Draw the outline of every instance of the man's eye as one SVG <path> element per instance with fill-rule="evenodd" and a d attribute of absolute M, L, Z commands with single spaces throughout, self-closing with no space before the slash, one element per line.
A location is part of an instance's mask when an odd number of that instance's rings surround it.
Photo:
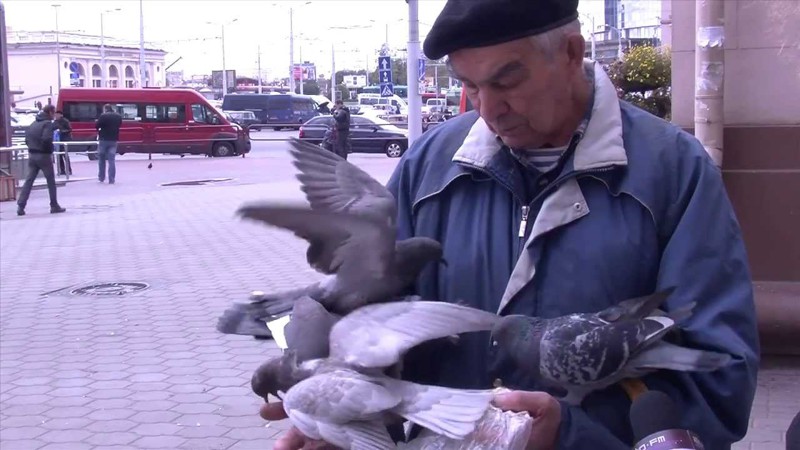
<path fill-rule="evenodd" d="M 492 87 L 495 89 L 500 90 L 507 90 L 515 88 L 519 83 L 519 81 L 517 80 L 505 80 L 501 81 L 492 83 Z"/>
<path fill-rule="evenodd" d="M 473 93 L 477 92 L 478 88 L 474 84 L 466 82 L 462 82 L 463 87 L 464 87 L 468 92 Z"/>

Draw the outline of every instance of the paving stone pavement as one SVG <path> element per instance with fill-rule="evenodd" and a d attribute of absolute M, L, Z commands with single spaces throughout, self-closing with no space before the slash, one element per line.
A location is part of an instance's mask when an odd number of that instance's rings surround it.
<path fill-rule="evenodd" d="M 305 244 L 288 233 L 239 221 L 233 213 L 242 202 L 266 198 L 301 198 L 294 182 L 281 181 L 253 185 L 192 187 L 94 200 L 87 198 L 70 199 L 67 215 L 31 214 L 23 218 L 13 217 L 13 205 L 2 204 L 0 229 L 0 450 L 159 449 L 268 449 L 287 423 L 266 423 L 257 416 L 259 402 L 249 390 L 251 371 L 268 356 L 278 354 L 273 342 L 218 334 L 214 328 L 216 317 L 233 301 L 244 301 L 251 290 L 291 288 L 319 276 L 304 264 Z M 800 403 L 799 360 L 767 360 L 761 375 L 749 436 L 735 450 L 782 449 L 783 434 Z M 150 289 L 123 296 L 80 296 L 57 290 L 93 282 L 145 282 Z M 383 182 L 390 169 L 379 169 Z M 44 197 L 34 200 L 45 205 Z"/>

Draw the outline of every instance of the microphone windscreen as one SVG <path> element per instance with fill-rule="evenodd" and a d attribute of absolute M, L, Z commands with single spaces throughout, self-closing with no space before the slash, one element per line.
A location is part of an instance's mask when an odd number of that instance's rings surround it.
<path fill-rule="evenodd" d="M 798 412 L 789 427 L 786 434 L 786 450 L 800 450 L 800 412 Z"/>
<path fill-rule="evenodd" d="M 649 390 L 637 397 L 633 402 L 630 409 L 630 417 L 634 438 L 634 442 L 638 442 L 649 435 L 667 430 L 677 429 L 681 428 L 680 423 L 680 414 L 676 405 L 669 396 L 662 392 Z"/>

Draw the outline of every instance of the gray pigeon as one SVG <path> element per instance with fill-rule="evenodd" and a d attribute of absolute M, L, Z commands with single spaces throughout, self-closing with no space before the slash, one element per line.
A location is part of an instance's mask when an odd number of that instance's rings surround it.
<path fill-rule="evenodd" d="M 677 323 L 691 316 L 694 304 L 666 313 L 657 309 L 674 290 L 670 289 L 647 296 L 631 299 L 597 313 L 578 313 L 551 319 L 514 315 L 503 317 L 492 332 L 492 337 L 500 352 L 501 357 L 506 357 L 544 387 L 568 392 L 563 401 L 578 405 L 588 393 L 610 386 L 626 378 L 637 378 L 660 369 L 680 371 L 713 371 L 727 364 L 731 357 L 726 354 L 688 348 L 666 342 L 662 338 L 669 332 L 677 329 Z"/>
<path fill-rule="evenodd" d="M 248 304 L 239 304 L 226 311 L 218 321 L 217 329 L 224 333 L 269 336 L 269 332 L 261 322 L 288 314 L 297 298 L 308 296 L 322 304 L 331 313 L 343 315 L 361 306 L 372 303 L 393 301 L 415 282 L 422 269 L 430 262 L 443 261 L 441 244 L 435 240 L 424 237 L 413 237 L 396 242 L 396 201 L 387 189 L 365 172 L 333 153 L 297 139 L 291 139 L 294 164 L 301 172 L 297 175 L 311 207 L 270 203 L 255 204 L 242 207 L 238 212 L 245 218 L 292 231 L 295 235 L 308 241 L 307 260 L 310 265 L 327 276 L 321 281 L 299 289 L 261 296 Z"/>
<path fill-rule="evenodd" d="M 407 301 L 367 305 L 346 315 L 335 324 L 330 334 L 330 354 L 328 358 L 313 360 L 298 364 L 296 352 L 288 350 L 280 357 L 271 360 L 260 367 L 253 379 L 258 379 L 260 397 L 266 392 L 280 398 L 292 424 L 308 437 L 322 440 L 345 449 L 385 449 L 396 448 L 385 427 L 386 420 L 399 416 L 439 434 L 455 439 L 462 439 L 471 433 L 490 405 L 494 391 L 463 390 L 415 384 L 385 375 L 385 369 L 398 363 L 405 352 L 420 343 L 461 333 L 491 330 L 499 318 L 491 313 L 451 303 L 421 301 L 416 296 Z"/>

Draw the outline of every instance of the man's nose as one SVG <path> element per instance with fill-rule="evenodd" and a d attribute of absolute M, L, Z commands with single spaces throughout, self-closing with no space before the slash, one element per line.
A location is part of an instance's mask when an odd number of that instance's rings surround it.
<path fill-rule="evenodd" d="M 479 103 L 478 107 L 481 117 L 490 122 L 495 120 L 509 111 L 508 105 L 503 97 L 489 89 L 481 90 L 478 95 Z"/>

